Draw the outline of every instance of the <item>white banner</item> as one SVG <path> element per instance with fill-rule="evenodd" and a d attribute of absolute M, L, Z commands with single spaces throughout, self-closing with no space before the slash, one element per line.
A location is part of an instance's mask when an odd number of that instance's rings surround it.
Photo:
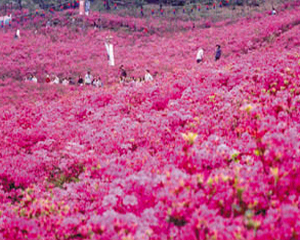
<path fill-rule="evenodd" d="M 113 45 L 111 43 L 107 43 L 106 41 L 105 45 L 108 57 L 108 62 L 110 66 L 114 66 L 115 65 L 114 60 Z"/>

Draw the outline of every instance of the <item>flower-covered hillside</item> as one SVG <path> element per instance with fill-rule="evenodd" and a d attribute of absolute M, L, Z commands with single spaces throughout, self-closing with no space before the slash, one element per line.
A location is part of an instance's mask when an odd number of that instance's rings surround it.
<path fill-rule="evenodd" d="M 116 62 L 124 65 L 135 75 L 142 74 L 145 67 L 158 72 L 154 81 L 136 85 L 110 85 L 97 90 L 91 87 L 52 86 L 44 83 L 40 84 L 17 82 L 7 79 L 1 82 L 0 141 L 0 238 L 7 239 L 235 239 L 298 239 L 300 235 L 299 205 L 300 185 L 298 176 L 300 172 L 300 100 L 299 9 L 295 8 L 272 17 L 265 16 L 244 20 L 231 25 L 222 24 L 216 27 L 181 32 L 175 35 L 143 35 L 111 32 L 116 42 Z M 2 74 L 15 78 L 22 78 L 28 71 L 35 70 L 42 76 L 45 71 L 61 74 L 79 74 L 88 68 L 107 77 L 107 83 L 116 82 L 117 67 L 108 69 L 104 49 L 98 47 L 108 32 L 88 31 L 86 35 L 63 29 L 59 33 L 30 35 L 30 31 L 26 31 L 19 41 L 12 41 L 9 33 L 1 35 L 3 62 Z M 195 64 L 195 53 L 198 45 L 204 46 L 205 60 L 203 64 Z M 222 44 L 223 54 L 220 61 L 213 62 L 215 42 Z M 82 49 L 75 47 L 84 41 Z"/>
<path fill-rule="evenodd" d="M 40 80 L 44 80 L 46 74 L 54 73 L 60 76 L 72 75 L 76 77 L 90 69 L 94 75 L 99 75 L 108 82 L 116 82 L 118 67 L 123 63 L 129 74 L 136 77 L 143 75 L 147 67 L 152 73 L 156 72 L 160 75 L 170 72 L 174 72 L 178 69 L 188 69 L 199 68 L 195 63 L 195 58 L 198 46 L 204 47 L 204 57 L 208 68 L 212 67 L 214 56 L 215 45 L 220 44 L 223 49 L 223 57 L 218 65 L 223 66 L 230 62 L 235 62 L 240 55 L 256 50 L 271 53 L 273 48 L 285 48 L 287 43 L 289 48 L 298 45 L 299 39 L 297 35 L 288 36 L 293 32 L 298 30 L 299 23 L 298 8 L 279 13 L 276 17 L 257 15 L 256 20 L 244 19 L 234 24 L 229 24 L 225 21 L 210 28 L 195 28 L 173 33 L 168 32 L 164 33 L 157 32 L 152 34 L 145 32 L 108 31 L 90 28 L 83 30 L 74 26 L 60 27 L 41 28 L 36 31 L 29 29 L 21 29 L 21 39 L 13 40 L 14 31 L 10 31 L 0 36 L 2 53 L 0 75 L 17 79 L 21 79 L 29 73 L 36 73 Z M 107 56 L 104 44 L 105 38 L 109 35 L 113 35 L 113 40 L 116 66 L 112 68 L 107 65 Z M 271 44 L 278 40 L 284 34 L 288 40 L 281 44 Z"/>

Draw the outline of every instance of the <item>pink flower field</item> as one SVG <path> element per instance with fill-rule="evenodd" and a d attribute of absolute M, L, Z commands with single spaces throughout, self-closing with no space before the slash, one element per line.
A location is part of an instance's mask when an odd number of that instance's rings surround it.
<path fill-rule="evenodd" d="M 29 23 L 14 23 L 13 27 L 0 35 L 0 130 L 0 239 L 115 239 L 132 240 L 187 239 L 191 240 L 210 239 L 300 239 L 300 14 L 300 2 L 282 7 L 275 16 L 263 13 L 233 22 L 225 21 L 214 23 L 197 22 L 194 30 L 189 22 L 177 20 L 177 30 L 172 32 L 162 19 L 152 21 L 130 17 L 107 16 L 103 29 L 94 29 L 87 24 L 85 28 L 80 27 L 79 21 L 92 22 L 103 15 L 94 13 L 84 19 L 75 16 L 75 24 L 66 23 L 70 18 L 63 15 L 52 16 L 61 23 L 47 29 L 42 19 L 38 28 Z M 55 74 L 60 77 L 84 75 L 87 70 L 103 79 L 104 87 L 50 85 L 44 82 L 45 74 Z M 139 84 L 119 84 L 118 69 L 122 63 L 130 76 L 141 77 L 148 68 L 154 76 L 154 81 Z M 113 35 L 116 67 L 108 66 L 104 42 L 107 35 Z M 197 47 L 204 47 L 204 63 L 196 64 Z M 214 58 L 216 44 L 222 45 L 222 58 L 215 63 Z M 39 84 L 24 81 L 30 72 L 37 75 Z M 16 27 L 21 28 L 21 39 L 13 39 Z"/>

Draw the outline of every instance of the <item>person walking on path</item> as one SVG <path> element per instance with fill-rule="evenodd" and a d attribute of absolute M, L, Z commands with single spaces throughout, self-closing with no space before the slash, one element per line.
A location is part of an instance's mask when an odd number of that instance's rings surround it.
<path fill-rule="evenodd" d="M 21 30 L 17 29 L 15 35 L 15 39 L 20 39 L 20 31 Z"/>
<path fill-rule="evenodd" d="M 197 54 L 196 58 L 196 62 L 198 63 L 202 62 L 203 58 L 204 52 L 202 48 L 199 48 Z"/>
<path fill-rule="evenodd" d="M 218 61 L 220 59 L 222 51 L 221 50 L 221 46 L 220 45 L 216 45 L 217 49 L 216 50 L 215 61 Z"/>

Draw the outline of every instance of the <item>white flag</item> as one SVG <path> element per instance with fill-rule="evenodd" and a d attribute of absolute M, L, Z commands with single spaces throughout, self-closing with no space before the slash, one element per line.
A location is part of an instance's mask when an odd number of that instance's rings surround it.
<path fill-rule="evenodd" d="M 108 58 L 108 62 L 110 66 L 114 66 L 115 65 L 114 61 L 113 46 L 111 43 L 107 43 L 106 41 L 105 45 L 107 53 Z"/>

